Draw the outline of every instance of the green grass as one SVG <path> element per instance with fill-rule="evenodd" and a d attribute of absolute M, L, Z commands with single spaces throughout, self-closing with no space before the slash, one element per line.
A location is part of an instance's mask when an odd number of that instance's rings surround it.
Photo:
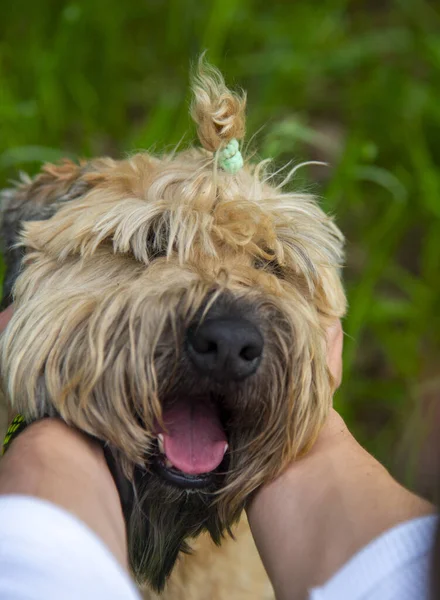
<path fill-rule="evenodd" d="M 66 156 L 121 155 L 134 149 L 153 148 L 160 150 L 191 141 L 193 132 L 188 119 L 188 66 L 205 47 L 210 60 L 223 70 L 228 80 L 247 88 L 249 100 L 248 136 L 261 157 L 273 156 L 277 164 L 314 159 L 329 161 L 330 168 L 305 168 L 298 177 L 297 186 L 316 191 L 326 209 L 334 214 L 347 237 L 347 265 L 345 275 L 350 307 L 345 323 L 345 382 L 335 402 L 361 441 L 388 465 L 392 463 L 403 425 L 421 401 L 420 384 L 427 385 L 440 362 L 440 125 L 440 13 L 425 0 L 369 2 L 341 0 L 264 2 L 260 0 L 150 0 L 142 2 L 107 0 L 76 2 L 18 0 L 3 7 L 0 28 L 0 182 L 3 186 L 20 169 L 36 172 L 40 162 Z"/>

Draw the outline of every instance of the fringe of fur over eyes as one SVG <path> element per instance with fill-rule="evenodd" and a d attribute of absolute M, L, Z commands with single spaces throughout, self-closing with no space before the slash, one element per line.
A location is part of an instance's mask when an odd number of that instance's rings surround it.
<path fill-rule="evenodd" d="M 345 299 L 339 272 L 343 257 L 341 232 L 310 195 L 288 192 L 273 183 L 263 164 L 246 166 L 233 176 L 216 168 L 215 151 L 231 139 L 243 137 L 245 98 L 227 90 L 219 73 L 202 65 L 195 80 L 192 112 L 203 148 L 158 157 L 143 152 L 121 161 L 98 159 L 79 165 L 67 162 L 61 166 L 47 165 L 38 177 L 2 194 L 3 230 L 14 231 L 24 222 L 19 240 L 24 254 L 22 271 L 14 285 L 15 313 L 0 342 L 1 372 L 12 407 L 32 419 L 54 410 L 68 422 L 110 443 L 129 477 L 135 465 L 147 468 L 155 424 L 161 421 L 162 398 L 179 392 L 182 380 L 189 390 L 201 385 L 194 379 L 180 352 L 185 329 L 200 308 L 220 297 L 249 305 L 265 337 L 265 357 L 256 375 L 226 392 L 234 406 L 230 437 L 230 466 L 213 504 L 220 525 L 210 529 L 214 537 L 237 517 L 250 493 L 264 482 L 276 476 L 292 458 L 305 451 L 314 440 L 329 411 L 333 385 L 326 363 L 325 330 L 332 320 L 345 314 Z M 137 523 L 130 537 L 143 566 L 168 548 L 172 538 L 179 549 L 186 532 L 150 535 L 162 548 L 141 550 L 146 527 Z M 149 522 L 166 523 L 158 517 L 159 504 Z M 193 523 L 184 531 L 196 533 L 199 524 Z"/>

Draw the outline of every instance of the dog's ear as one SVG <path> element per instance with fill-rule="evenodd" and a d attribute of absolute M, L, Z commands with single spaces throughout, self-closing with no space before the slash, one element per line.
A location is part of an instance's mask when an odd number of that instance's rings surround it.
<path fill-rule="evenodd" d="M 0 191 L 0 232 L 5 269 L 3 288 L 2 309 L 6 308 L 13 301 L 12 292 L 15 281 L 19 273 L 24 252 L 23 248 L 17 246 L 24 222 L 46 220 L 55 214 L 62 205 L 83 195 L 93 186 L 93 180 L 85 175 L 91 171 L 90 165 L 85 163 L 78 164 L 67 160 L 58 165 L 48 164 L 44 166 L 39 174 L 33 179 L 23 174 L 17 185 L 13 188 Z"/>
<path fill-rule="evenodd" d="M 163 250 L 167 231 L 167 220 L 162 218 L 171 198 L 180 198 L 175 186 L 185 180 L 186 170 L 175 182 L 174 175 L 175 168 L 172 161 L 155 158 L 146 153 L 139 153 L 126 160 L 116 161 L 106 158 L 94 160 L 87 164 L 88 170 L 78 178 L 79 194 L 68 193 L 70 202 L 57 202 L 58 209 L 49 221 L 28 222 L 23 225 L 20 241 L 29 252 L 39 252 L 60 262 L 74 255 L 84 257 L 94 255 L 96 251 L 104 246 L 111 247 L 111 253 L 132 254 L 137 261 L 148 263 L 150 255 Z M 159 220 L 159 231 L 151 226 Z M 148 235 L 153 228 L 154 235 Z"/>
<path fill-rule="evenodd" d="M 344 261 L 344 237 L 332 218 L 324 213 L 312 195 L 301 194 L 284 194 L 282 210 L 277 210 L 274 214 L 276 233 L 280 248 L 278 252 L 281 264 L 285 266 L 296 284 L 300 281 L 303 293 L 316 307 L 324 329 L 330 325 L 335 319 L 344 316 L 346 308 L 346 301 L 341 279 L 341 271 Z"/>

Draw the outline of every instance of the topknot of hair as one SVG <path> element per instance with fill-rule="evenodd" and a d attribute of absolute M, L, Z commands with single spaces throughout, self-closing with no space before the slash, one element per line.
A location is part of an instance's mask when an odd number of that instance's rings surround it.
<path fill-rule="evenodd" d="M 193 79 L 193 100 L 191 108 L 191 115 L 197 126 L 198 137 L 203 147 L 209 151 L 214 152 L 223 147 L 234 138 L 239 140 L 245 136 L 245 121 L 246 93 L 239 94 L 228 89 L 219 70 L 205 62 L 202 56 L 199 62 L 197 71 Z"/>

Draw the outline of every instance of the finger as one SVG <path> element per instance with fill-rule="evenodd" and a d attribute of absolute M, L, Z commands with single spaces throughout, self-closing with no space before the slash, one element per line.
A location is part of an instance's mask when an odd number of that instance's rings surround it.
<path fill-rule="evenodd" d="M 327 364 L 335 383 L 335 387 L 338 388 L 342 379 L 342 360 L 343 338 L 343 332 L 340 320 L 338 319 L 327 331 Z"/>
<path fill-rule="evenodd" d="M 13 312 L 13 305 L 10 305 L 10 306 L 0 313 L 0 333 L 4 331 L 4 330 L 8 324 L 12 316 Z"/>

